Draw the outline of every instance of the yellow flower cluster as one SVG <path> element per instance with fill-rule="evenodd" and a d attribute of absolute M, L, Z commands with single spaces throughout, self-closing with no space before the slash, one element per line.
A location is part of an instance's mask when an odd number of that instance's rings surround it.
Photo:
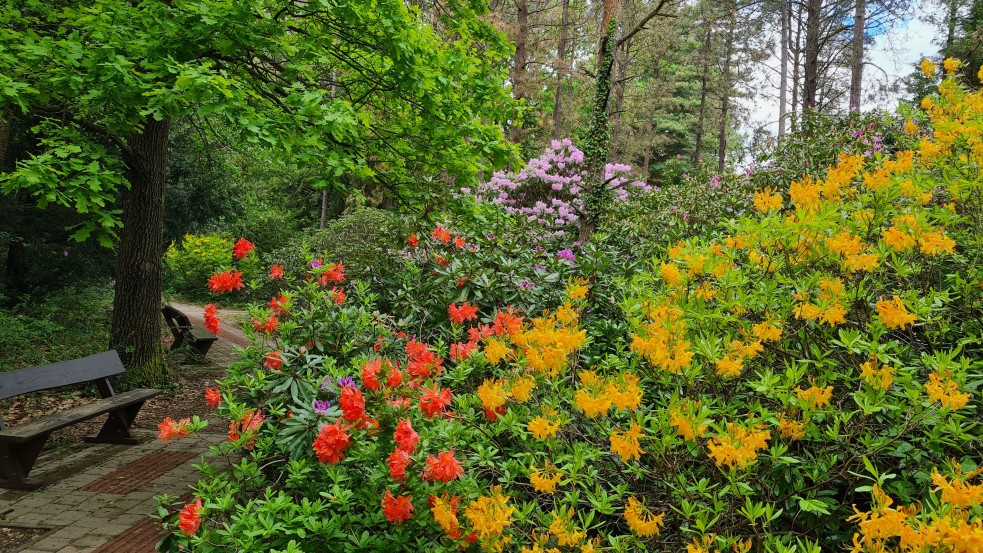
<path fill-rule="evenodd" d="M 555 435 L 561 425 L 560 421 L 545 418 L 541 416 L 537 416 L 528 423 L 527 427 L 528 431 L 532 433 L 535 439 L 544 440 Z"/>
<path fill-rule="evenodd" d="M 577 408 L 583 411 L 587 417 L 594 417 L 606 413 L 612 406 L 622 411 L 627 410 L 632 411 L 638 408 L 641 403 L 643 392 L 640 386 L 638 377 L 630 373 L 622 373 L 603 379 L 593 371 L 585 370 L 580 372 L 580 379 L 582 387 L 574 394 L 574 402 Z"/>
<path fill-rule="evenodd" d="M 877 302 L 876 307 L 877 313 L 887 328 L 892 329 L 902 329 L 918 320 L 918 317 L 908 311 L 906 306 L 898 296 L 894 296 L 892 300 L 884 300 Z"/>
<path fill-rule="evenodd" d="M 957 383 L 951 379 L 951 374 L 948 370 L 941 373 L 934 372 L 929 375 L 929 381 L 926 385 L 927 394 L 931 400 L 940 402 L 945 410 L 957 410 L 966 406 L 970 397 L 969 393 L 959 392 L 959 388 Z"/>
<path fill-rule="evenodd" d="M 699 438 L 705 436 L 708 425 L 704 423 L 700 414 L 701 403 L 689 400 L 683 400 L 681 403 L 670 409 L 670 424 L 677 429 L 678 435 L 683 437 L 686 441 L 695 441 Z"/>
<path fill-rule="evenodd" d="M 659 534 L 664 522 L 665 513 L 661 513 L 656 515 L 647 509 L 635 496 L 628 497 L 628 504 L 625 509 L 625 518 L 630 528 L 638 535 L 642 537 L 646 537 Z"/>
<path fill-rule="evenodd" d="M 486 358 L 492 365 L 496 365 L 512 351 L 510 349 L 505 343 L 493 338 L 486 343 L 484 350 L 484 354 Z"/>
<path fill-rule="evenodd" d="M 501 486 L 492 486 L 490 496 L 482 496 L 467 506 L 464 513 L 466 518 L 470 521 L 471 527 L 486 550 L 501 551 L 511 540 L 506 536 L 502 536 L 504 529 L 511 525 L 511 518 L 516 509 L 508 505 L 509 496 L 501 495 Z"/>
<path fill-rule="evenodd" d="M 799 400 L 806 408 L 815 409 L 821 409 L 829 404 L 833 390 L 833 386 L 821 387 L 813 386 L 805 390 L 796 387 L 797 396 Z"/>
<path fill-rule="evenodd" d="M 569 303 L 561 307 L 556 312 L 532 320 L 532 324 L 513 337 L 514 344 L 520 347 L 529 367 L 552 378 L 558 375 L 568 366 L 570 354 L 583 347 L 586 341 L 586 331 L 578 328 L 578 314 Z"/>
<path fill-rule="evenodd" d="M 894 380 L 894 376 L 897 372 L 894 368 L 888 365 L 880 365 L 876 356 L 870 360 L 860 365 L 861 376 L 869 386 L 886 391 L 890 388 Z"/>
<path fill-rule="evenodd" d="M 754 193 L 754 205 L 757 210 L 766 214 L 772 211 L 776 211 L 782 209 L 783 201 L 781 194 L 776 194 L 774 188 L 770 187 Z"/>
<path fill-rule="evenodd" d="M 756 460 L 758 451 L 767 448 L 767 442 L 771 437 L 770 431 L 764 429 L 759 425 L 749 428 L 739 427 L 733 423 L 727 422 L 727 431 L 722 435 L 716 436 L 707 441 L 707 446 L 709 450 L 709 456 L 719 467 L 726 466 L 730 468 L 746 468 L 748 464 Z"/>
<path fill-rule="evenodd" d="M 843 302 L 846 298 L 846 293 L 843 281 L 839 278 L 824 278 L 819 281 L 819 287 L 821 291 L 817 296 L 817 303 L 809 303 L 810 293 L 798 293 L 793 296 L 802 303 L 795 306 L 793 313 L 799 318 L 812 321 L 817 320 L 830 326 L 846 322 L 845 317 L 847 310 Z"/>
<path fill-rule="evenodd" d="M 585 532 L 577 528 L 573 521 L 574 510 L 571 508 L 565 515 L 557 513 L 555 510 L 551 513 L 553 520 L 549 527 L 549 532 L 557 538 L 558 545 L 563 546 L 574 547 L 580 544 L 581 540 L 587 536 Z"/>
<path fill-rule="evenodd" d="M 690 364 L 694 355 L 690 350 L 691 344 L 685 340 L 685 332 L 686 324 L 683 318 L 683 311 L 677 308 L 666 306 L 659 306 L 650 313 L 651 322 L 643 323 L 633 338 L 631 349 L 647 358 L 651 363 L 670 373 L 679 373 Z"/>
<path fill-rule="evenodd" d="M 431 508 L 431 512 L 435 520 L 445 533 L 450 535 L 458 530 L 459 522 L 454 509 L 445 497 L 432 496 L 433 504 Z"/>
<path fill-rule="evenodd" d="M 556 470 L 553 466 L 547 463 L 543 473 L 533 466 L 531 467 L 530 480 L 537 492 L 544 493 L 553 494 L 556 487 L 559 483 L 564 473 Z M 551 472 L 553 474 L 548 476 Z"/>
<path fill-rule="evenodd" d="M 634 459 L 639 459 L 644 450 L 641 449 L 639 440 L 642 436 L 642 430 L 639 424 L 633 422 L 628 431 L 619 432 L 616 428 L 609 437 L 612 452 L 618 454 L 622 460 L 626 463 Z"/>
<path fill-rule="evenodd" d="M 493 411 L 506 404 L 510 395 L 506 389 L 507 381 L 500 379 L 485 379 L 483 383 L 477 390 L 477 395 L 481 401 L 484 408 L 490 411 Z"/>
<path fill-rule="evenodd" d="M 941 493 L 940 504 L 934 512 L 921 513 L 921 505 L 893 508 L 894 501 L 875 484 L 872 491 L 871 511 L 860 511 L 854 506 L 855 515 L 848 520 L 858 523 L 859 532 L 854 535 L 852 553 L 924 552 L 945 551 L 960 553 L 977 553 L 983 549 L 983 522 L 978 513 L 973 517 L 972 510 L 983 503 L 983 486 L 967 484 L 966 480 L 974 475 L 961 475 L 959 465 L 955 464 L 955 479 L 950 481 L 933 469 L 933 482 Z"/>

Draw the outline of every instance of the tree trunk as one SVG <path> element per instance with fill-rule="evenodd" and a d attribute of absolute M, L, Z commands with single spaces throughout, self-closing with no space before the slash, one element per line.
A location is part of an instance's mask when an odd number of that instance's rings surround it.
<path fill-rule="evenodd" d="M 702 145 L 704 130 L 705 114 L 707 94 L 707 84 L 708 80 L 711 33 L 711 27 L 708 20 L 707 24 L 706 35 L 704 43 L 704 49 L 701 82 L 701 95 L 695 139 L 695 145 L 692 160 L 694 164 L 698 163 L 701 155 Z"/>
<path fill-rule="evenodd" d="M 733 45 L 736 22 L 736 6 L 731 6 L 730 22 L 725 48 L 721 104 L 721 116 L 719 128 L 718 147 L 718 171 L 723 173 L 726 162 L 726 154 L 730 91 L 731 91 L 731 60 L 733 53 Z"/>
<path fill-rule="evenodd" d="M 553 123 L 552 134 L 552 138 L 557 139 L 561 138 L 561 107 L 563 80 L 567 72 L 566 64 L 567 31 L 569 6 L 570 0 L 562 0 L 561 23 L 560 28 L 559 41 L 557 50 L 556 79 L 556 86 L 554 106 L 552 117 Z"/>
<path fill-rule="evenodd" d="M 132 383 L 143 386 L 159 386 L 167 383 L 168 379 L 161 343 L 161 313 L 163 233 L 163 208 L 169 128 L 170 120 L 159 121 L 148 117 L 142 133 L 131 135 L 126 142 L 130 150 L 125 156 L 128 166 L 126 177 L 131 187 L 122 194 L 122 227 L 118 249 L 115 288 L 111 329 L 111 347 L 119 351 L 128 369 L 127 376 Z"/>
<path fill-rule="evenodd" d="M 781 0 L 781 16 L 780 67 L 780 81 L 778 135 L 779 144 L 782 142 L 785 135 L 785 122 L 787 109 L 788 67 L 788 44 L 790 36 L 790 12 L 788 0 Z"/>
<path fill-rule="evenodd" d="M 626 84 L 628 60 L 628 51 L 630 47 L 630 41 L 623 44 L 622 49 L 618 58 L 618 68 L 616 72 L 615 96 L 612 104 L 611 143 L 611 153 L 612 159 L 619 159 L 617 144 L 621 127 L 622 114 Z"/>
<path fill-rule="evenodd" d="M 804 88 L 802 101 L 805 108 L 817 109 L 817 103 L 819 58 L 820 50 L 820 31 L 823 0 L 808 0 L 807 9 L 805 56 L 804 61 Z"/>
<path fill-rule="evenodd" d="M 792 129 L 797 129 L 797 111 L 799 107 L 800 89 L 799 83 L 800 71 L 801 38 L 802 30 L 802 5 L 798 2 L 798 11 L 796 19 L 797 28 L 796 33 L 793 63 L 792 92 L 791 110 L 792 116 Z"/>
<path fill-rule="evenodd" d="M 655 58 L 652 81 L 653 96 L 648 123 L 646 142 L 644 153 L 643 169 L 642 173 L 644 177 L 645 182 L 649 182 L 650 178 L 650 174 L 649 170 L 652 147 L 652 143 L 654 136 L 654 124 L 655 114 L 657 107 L 656 84 L 660 74 L 660 58 Z"/>
<path fill-rule="evenodd" d="M 954 40 L 957 23 L 958 0 L 949 0 L 948 6 L 947 23 L 947 35 L 945 44 L 943 48 L 943 52 L 947 53 L 949 52 Z"/>
<path fill-rule="evenodd" d="M 526 99 L 526 78 L 528 27 L 528 0 L 515 0 L 517 11 L 517 19 L 518 29 L 515 41 L 514 65 L 512 74 L 513 88 L 513 95 L 516 100 Z M 511 141 L 515 143 L 521 142 L 523 134 L 520 121 L 514 121 L 511 130 Z"/>
<path fill-rule="evenodd" d="M 866 0 L 856 0 L 856 5 L 854 21 L 854 33 L 852 45 L 851 82 L 849 104 L 850 109 L 854 111 L 859 111 L 861 102 L 863 67 L 864 67 L 864 38 L 866 22 Z"/>
<path fill-rule="evenodd" d="M 6 113 L 0 111 L 0 173 L 5 171 L 6 154 L 10 138 L 11 126 L 10 120 Z"/>

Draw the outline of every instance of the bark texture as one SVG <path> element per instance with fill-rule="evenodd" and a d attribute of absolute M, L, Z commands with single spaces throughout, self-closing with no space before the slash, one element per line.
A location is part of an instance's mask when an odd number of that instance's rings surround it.
<path fill-rule="evenodd" d="M 804 108 L 816 109 L 818 92 L 821 19 L 822 14 L 823 0 L 808 0 L 807 6 L 806 37 L 804 63 L 804 86 L 802 102 Z"/>
<path fill-rule="evenodd" d="M 864 32 L 866 24 L 866 0 L 856 0 L 856 4 L 854 22 L 854 35 L 852 41 L 851 74 L 851 80 L 849 106 L 851 110 L 859 110 L 861 102 L 863 70 L 864 64 Z"/>
<path fill-rule="evenodd" d="M 132 135 L 125 140 L 129 151 L 123 153 L 129 167 L 126 176 L 131 187 L 122 194 L 122 227 L 118 249 L 111 333 L 111 347 L 118 350 L 128 369 L 127 375 L 133 383 L 143 386 L 160 386 L 168 381 L 161 343 L 161 312 L 163 235 L 163 207 L 170 120 L 159 121 L 149 118 L 142 133 Z"/>
<path fill-rule="evenodd" d="M 561 22 L 557 52 L 556 77 L 556 86 L 554 104 L 552 118 L 553 122 L 552 133 L 552 137 L 555 139 L 561 138 L 562 132 L 562 114 L 561 109 L 563 81 L 567 73 L 566 60 L 567 36 L 567 29 L 569 13 L 569 4 L 570 0 L 562 0 Z"/>
<path fill-rule="evenodd" d="M 513 95 L 516 100 L 526 99 L 526 67 L 528 59 L 527 45 L 529 32 L 528 19 L 529 12 L 527 0 L 515 0 L 517 11 L 517 23 L 518 27 L 515 39 L 515 45 L 514 64 L 512 73 L 513 89 Z M 523 135 L 521 125 L 518 121 L 511 127 L 510 138 L 515 143 L 521 142 Z"/>

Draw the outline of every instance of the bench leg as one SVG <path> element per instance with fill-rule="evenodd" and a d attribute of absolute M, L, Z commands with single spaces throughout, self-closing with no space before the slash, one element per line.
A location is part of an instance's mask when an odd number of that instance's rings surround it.
<path fill-rule="evenodd" d="M 131 436 L 129 429 L 143 405 L 143 402 L 134 404 L 109 413 L 109 416 L 97 436 L 85 437 L 84 440 L 88 442 L 109 443 L 135 445 L 139 442 Z"/>
<path fill-rule="evenodd" d="M 179 349 L 184 346 L 185 339 L 184 332 L 171 332 L 174 337 L 174 341 L 169 349 L 172 351 Z"/>
<path fill-rule="evenodd" d="M 191 343 L 191 347 L 198 353 L 203 361 L 208 351 L 212 345 L 213 341 L 201 341 L 197 340 Z"/>
<path fill-rule="evenodd" d="M 38 488 L 40 484 L 27 482 L 27 478 L 50 433 L 44 434 L 26 442 L 17 444 L 6 442 L 0 442 L 0 472 L 5 480 L 0 486 L 8 488 L 32 490 Z"/>

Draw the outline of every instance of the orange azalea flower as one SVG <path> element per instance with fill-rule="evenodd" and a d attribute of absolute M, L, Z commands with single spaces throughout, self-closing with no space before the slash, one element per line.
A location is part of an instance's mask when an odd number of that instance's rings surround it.
<path fill-rule="evenodd" d="M 459 307 L 453 301 L 448 308 L 449 314 L 452 322 L 456 324 L 464 323 L 462 322 L 477 319 L 478 308 L 474 305 L 470 305 L 466 302 Z"/>
<path fill-rule="evenodd" d="M 278 327 L 279 319 L 275 316 L 270 316 L 270 317 L 261 321 L 257 318 L 253 317 L 253 328 L 258 332 L 263 332 L 268 335 L 274 333 Z"/>
<path fill-rule="evenodd" d="M 411 234 L 408 239 L 408 243 L 411 248 L 417 248 L 419 240 L 415 234 Z"/>
<path fill-rule="evenodd" d="M 414 508 L 411 502 L 411 496 L 404 496 L 394 497 L 389 490 L 386 490 L 384 498 L 381 503 L 381 505 L 388 521 L 398 523 L 402 522 L 409 519 Z"/>
<path fill-rule="evenodd" d="M 249 450 L 254 446 L 257 432 L 265 417 L 257 410 L 252 410 L 244 413 L 238 420 L 230 422 L 230 427 L 226 441 L 236 442 L 248 437 L 248 441 L 242 446 Z"/>
<path fill-rule="evenodd" d="M 389 466 L 391 478 L 399 482 L 403 482 L 405 480 L 406 468 L 411 461 L 409 452 L 403 449 L 396 448 L 387 459 L 387 465 Z"/>
<path fill-rule="evenodd" d="M 469 358 L 472 353 L 477 350 L 477 345 L 473 340 L 466 343 L 455 343 L 451 345 L 450 354 L 452 360 L 459 362 L 463 361 Z"/>
<path fill-rule="evenodd" d="M 179 421 L 175 421 L 167 416 L 158 426 L 160 433 L 157 438 L 162 439 L 162 443 L 166 444 L 170 440 L 174 438 L 182 439 L 190 433 L 188 426 L 190 423 L 190 418 L 186 418 Z"/>
<path fill-rule="evenodd" d="M 208 405 L 213 407 L 220 406 L 221 402 L 221 396 L 218 390 L 211 388 L 206 388 L 205 397 L 207 404 Z"/>
<path fill-rule="evenodd" d="M 234 246 L 233 253 L 236 258 L 241 260 L 250 252 L 255 248 L 255 245 L 251 243 L 244 238 L 240 238 Z"/>
<path fill-rule="evenodd" d="M 344 386 L 341 390 L 339 401 L 342 412 L 343 419 L 349 422 L 358 423 L 365 417 L 365 401 L 361 391 L 351 386 Z"/>
<path fill-rule="evenodd" d="M 205 328 L 213 334 L 219 334 L 221 331 L 220 320 L 217 316 L 217 310 L 214 304 L 209 304 L 205 306 L 204 314 Z"/>
<path fill-rule="evenodd" d="M 193 503 L 186 504 L 179 514 L 179 529 L 188 536 L 192 536 L 200 526 L 201 522 L 201 514 L 203 507 L 200 497 Z"/>
<path fill-rule="evenodd" d="M 209 289 L 214 293 L 225 293 L 244 288 L 244 284 L 241 278 L 243 274 L 237 270 L 228 270 L 222 273 L 215 272 L 208 282 Z"/>
<path fill-rule="evenodd" d="M 426 468 L 423 475 L 423 480 L 439 480 L 445 483 L 457 478 L 463 473 L 463 469 L 460 463 L 454 456 L 454 451 L 450 450 L 446 452 L 439 452 L 437 457 L 432 456 L 428 456 L 426 462 Z"/>
<path fill-rule="evenodd" d="M 441 226 L 439 226 L 432 232 L 432 238 L 440 241 L 446 245 L 450 241 L 451 237 L 449 232 Z"/>
<path fill-rule="evenodd" d="M 335 464 L 345 459 L 344 451 L 349 445 L 350 435 L 346 432 L 352 426 L 342 424 L 340 420 L 331 425 L 322 425 L 318 435 L 313 444 L 313 449 L 317 455 L 321 463 L 327 462 L 330 464 Z"/>
<path fill-rule="evenodd" d="M 410 419 L 403 419 L 398 422 L 394 435 L 394 439 L 399 449 L 412 453 L 419 440 L 418 435 L 412 427 Z"/>
<path fill-rule="evenodd" d="M 272 264 L 270 268 L 269 279 L 278 279 L 284 277 L 284 265 Z"/>
<path fill-rule="evenodd" d="M 381 356 L 377 356 L 375 360 L 364 363 L 361 368 L 361 374 L 362 382 L 368 390 L 379 391 L 381 388 L 381 384 L 378 379 L 378 375 L 381 373 L 382 361 Z"/>
<path fill-rule="evenodd" d="M 456 249 L 460 249 L 466 246 L 466 242 L 465 239 L 458 236 L 456 236 L 453 242 Z"/>
<path fill-rule="evenodd" d="M 442 415 L 446 407 L 450 405 L 452 400 L 452 392 L 448 389 L 441 389 L 438 384 L 434 384 L 432 388 L 422 387 L 423 393 L 420 399 L 420 408 L 427 418 L 431 419 L 440 414 Z"/>
<path fill-rule="evenodd" d="M 279 370 L 283 364 L 283 360 L 280 354 L 281 353 L 278 349 L 277 351 L 267 353 L 264 357 L 264 365 L 269 368 L 275 370 Z"/>

